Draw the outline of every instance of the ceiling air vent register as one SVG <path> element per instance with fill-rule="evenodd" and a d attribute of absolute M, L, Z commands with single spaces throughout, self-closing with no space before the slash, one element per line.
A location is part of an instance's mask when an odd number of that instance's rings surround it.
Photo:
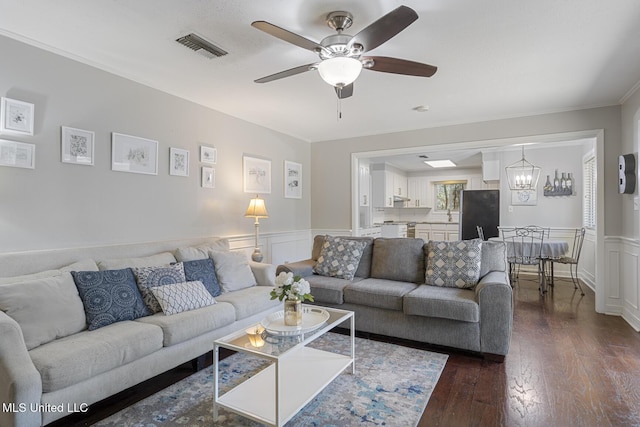
<path fill-rule="evenodd" d="M 197 35 L 193 33 L 184 36 L 176 39 L 177 42 L 210 59 L 227 55 L 229 53 L 224 50 L 216 46 L 212 43 Z"/>

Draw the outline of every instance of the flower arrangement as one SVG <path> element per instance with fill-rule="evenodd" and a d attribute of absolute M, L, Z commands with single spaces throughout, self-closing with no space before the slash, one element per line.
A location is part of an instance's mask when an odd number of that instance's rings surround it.
<path fill-rule="evenodd" d="M 300 276 L 295 276 L 290 272 L 282 272 L 275 278 L 276 287 L 270 293 L 272 300 L 278 298 L 281 302 L 285 299 L 293 300 L 298 299 L 302 301 L 308 300 L 309 301 L 314 301 L 313 297 L 310 293 L 310 284 Z"/>

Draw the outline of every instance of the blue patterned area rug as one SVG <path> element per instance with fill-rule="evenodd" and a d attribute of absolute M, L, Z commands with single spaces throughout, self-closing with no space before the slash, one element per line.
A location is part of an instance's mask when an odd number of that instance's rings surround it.
<path fill-rule="evenodd" d="M 356 374 L 352 376 L 350 367 L 339 376 L 299 412 L 286 426 L 334 426 L 339 427 L 368 425 L 395 427 L 416 426 L 449 356 L 356 337 Z M 167 426 L 202 427 L 213 425 L 213 367 L 209 367 L 93 425 L 98 426 L 156 427 Z M 237 353 L 220 361 L 221 382 L 220 389 L 221 394 L 267 366 L 263 360 Z M 342 354 L 349 354 L 350 337 L 334 333 L 328 333 L 311 344 L 315 348 L 339 349 Z M 229 411 L 220 410 L 217 426 L 232 427 L 243 426 L 257 427 L 262 425 Z M 300 372 L 300 379 L 304 382 L 304 372 Z"/>

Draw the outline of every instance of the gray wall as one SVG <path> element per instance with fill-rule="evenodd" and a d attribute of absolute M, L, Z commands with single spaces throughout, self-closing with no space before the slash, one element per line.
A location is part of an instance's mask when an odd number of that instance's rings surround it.
<path fill-rule="evenodd" d="M 398 148 L 404 148 L 453 143 L 479 141 L 600 129 L 604 129 L 605 150 L 604 167 L 605 185 L 605 235 L 618 235 L 622 232 L 620 207 L 622 202 L 617 192 L 617 161 L 620 149 L 621 131 L 621 106 L 605 107 L 542 115 L 441 127 L 428 128 L 419 130 L 314 143 L 311 148 L 313 182 L 312 187 L 313 196 L 311 227 L 319 229 L 351 229 L 351 153 Z"/>
<path fill-rule="evenodd" d="M 637 90 L 624 104 L 622 110 L 622 148 L 618 154 L 624 154 L 635 153 L 637 163 L 640 158 L 637 154 L 640 150 L 640 90 Z M 632 195 L 622 194 L 618 196 L 622 202 L 622 219 L 623 235 L 629 237 L 640 238 L 640 212 L 634 209 L 634 199 L 637 199 L 640 189 L 636 184 L 636 192 Z M 636 173 L 637 178 L 640 170 L 638 167 Z"/>
<path fill-rule="evenodd" d="M 243 217 L 251 195 L 243 193 L 242 172 L 243 153 L 272 160 L 272 193 L 264 195 L 271 218 L 260 220 L 263 233 L 310 228 L 310 147 L 308 143 L 240 120 L 71 60 L 1 36 L 0 51 L 3 55 L 0 71 L 0 95 L 35 104 L 35 136 L 0 135 L 2 139 L 36 144 L 36 170 L 0 166 L 0 252 L 124 243 L 204 236 L 253 234 L 253 219 Z M 111 131 L 159 141 L 158 176 L 111 171 Z M 62 125 L 95 131 L 95 166 L 83 166 L 61 163 L 60 158 L 60 129 Z M 284 199 L 283 194 L 283 160 L 295 161 L 303 164 L 303 199 Z M 198 157 L 200 144 L 217 147 L 216 189 L 200 188 L 201 164 Z M 191 157 L 189 178 L 169 176 L 169 147 L 189 149 Z"/>

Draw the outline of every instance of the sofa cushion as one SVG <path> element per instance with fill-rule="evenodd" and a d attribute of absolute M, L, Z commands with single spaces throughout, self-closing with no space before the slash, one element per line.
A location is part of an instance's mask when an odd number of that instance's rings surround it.
<path fill-rule="evenodd" d="M 230 303 L 219 302 L 216 304 L 184 312 L 169 316 L 159 313 L 138 319 L 134 322 L 137 322 L 154 325 L 162 328 L 163 340 L 163 345 L 166 347 L 172 346 L 233 323 L 236 319 L 236 313 L 234 308 Z"/>
<path fill-rule="evenodd" d="M 325 240 L 321 252 L 314 269 L 317 274 L 330 277 L 335 277 L 350 280 L 354 277 L 363 254 L 367 242 L 332 236 L 325 236 Z"/>
<path fill-rule="evenodd" d="M 130 320 L 152 314 L 151 310 L 147 307 L 143 301 L 134 276 L 130 268 L 119 270 L 83 271 L 71 273 L 83 303 L 89 330 L 94 330 L 119 321 Z"/>
<path fill-rule="evenodd" d="M 426 281 L 427 285 L 463 288 L 472 288 L 477 284 L 480 275 L 482 241 L 478 239 L 471 240 L 451 241 L 429 241 L 427 244 L 427 258 Z"/>
<path fill-rule="evenodd" d="M 183 265 L 186 281 L 201 281 L 209 293 L 214 297 L 220 295 L 221 291 L 217 278 L 213 261 L 212 259 L 208 258 L 204 259 L 183 262 Z"/>
<path fill-rule="evenodd" d="M 374 238 L 370 237 L 344 236 L 337 236 L 343 239 L 359 241 L 367 243 L 362 252 L 362 256 L 359 263 L 356 271 L 353 277 L 370 278 Z M 325 241 L 326 235 L 315 235 L 312 251 L 312 260 L 317 261 L 322 250 L 323 245 Z"/>
<path fill-rule="evenodd" d="M 233 305 L 236 315 L 236 320 L 240 320 L 251 316 L 262 311 L 267 310 L 274 307 L 283 306 L 283 303 L 277 299 L 273 300 L 270 299 L 270 293 L 273 288 L 265 286 L 255 286 L 236 291 L 223 294 L 215 298 L 219 302 L 225 302 Z"/>
<path fill-rule="evenodd" d="M 478 304 L 475 291 L 467 289 L 451 288 L 423 285 L 404 295 L 403 310 L 406 315 L 412 315 L 443 318 L 468 322 L 479 322 L 480 316 Z"/>
<path fill-rule="evenodd" d="M 115 259 L 109 259 L 100 261 L 97 263 L 100 270 L 115 270 L 127 268 L 142 267 L 165 266 L 177 262 L 173 254 L 168 252 L 161 253 L 145 257 L 139 257 Z"/>
<path fill-rule="evenodd" d="M 153 313 L 157 313 L 161 311 L 161 307 L 150 289 L 153 287 L 176 283 L 181 283 L 186 281 L 182 262 L 172 265 L 160 267 L 138 267 L 132 269 L 136 279 L 137 285 L 141 293 L 143 300 Z"/>
<path fill-rule="evenodd" d="M 422 239 L 404 238 L 377 238 L 374 243 L 373 250 L 371 273 L 372 278 L 415 283 L 424 283 L 424 254 L 423 247 L 424 243 Z"/>
<path fill-rule="evenodd" d="M 419 286 L 408 282 L 395 281 L 382 279 L 369 278 L 351 284 L 344 289 L 344 302 L 386 309 L 403 311 L 403 296 Z"/>
<path fill-rule="evenodd" d="M 0 309 L 13 319 L 20 325 L 27 349 L 32 349 L 53 340 L 79 332 L 86 328 L 86 320 L 83 305 L 72 277 L 68 271 L 59 275 L 16 283 L 0 285 Z"/>
<path fill-rule="evenodd" d="M 96 263 L 93 259 L 84 259 L 66 266 L 62 267 L 59 269 L 50 270 L 18 276 L 10 277 L 4 277 L 0 278 L 0 285 L 15 283 L 56 276 L 58 276 L 66 272 L 79 271 L 97 271 L 98 267 Z"/>
<path fill-rule="evenodd" d="M 30 351 L 31 358 L 42 379 L 43 393 L 59 390 L 143 357 L 152 353 L 162 348 L 162 330 L 156 326 L 130 321 L 119 322 L 93 331 L 85 331 L 53 341 Z"/>
<path fill-rule="evenodd" d="M 188 261 L 199 260 L 209 258 L 210 251 L 229 251 L 230 248 L 228 239 L 218 239 L 213 242 L 191 247 L 183 247 L 176 249 L 175 254 L 176 259 L 183 262 Z"/>
<path fill-rule="evenodd" d="M 200 281 L 192 281 L 180 283 L 163 285 L 149 288 L 162 308 L 164 315 L 171 315 L 215 304 L 215 300 Z"/>
<path fill-rule="evenodd" d="M 211 251 L 210 255 L 213 260 L 218 281 L 223 292 L 229 292 L 255 286 L 257 283 L 252 271 L 247 257 L 243 252 L 229 251 Z"/>
<path fill-rule="evenodd" d="M 504 242 L 496 241 L 482 241 L 481 258 L 480 278 L 484 277 L 487 274 L 492 271 L 507 271 L 507 263 L 506 246 Z"/>
<path fill-rule="evenodd" d="M 309 282 L 311 289 L 311 294 L 313 295 L 315 303 L 340 304 L 344 304 L 344 290 L 347 285 L 363 280 L 363 278 L 355 277 L 351 280 L 315 275 L 315 274 L 304 278 Z"/>

